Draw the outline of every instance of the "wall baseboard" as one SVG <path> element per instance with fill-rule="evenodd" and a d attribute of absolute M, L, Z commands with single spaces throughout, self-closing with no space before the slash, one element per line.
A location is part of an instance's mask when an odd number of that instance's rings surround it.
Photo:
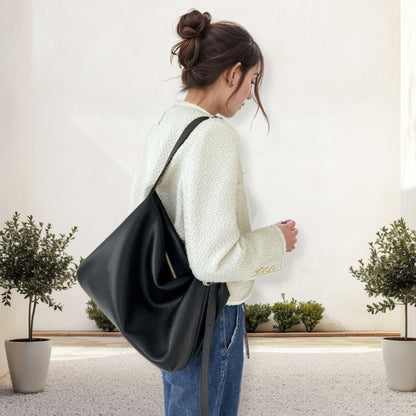
<path fill-rule="evenodd" d="M 400 336 L 400 332 L 366 331 L 355 331 L 347 332 L 339 331 L 317 332 L 309 332 L 296 331 L 292 332 L 287 332 L 283 333 L 273 332 L 247 332 L 247 337 L 351 337 L 355 336 L 368 337 L 372 336 L 376 337 L 395 336 Z M 33 331 L 33 336 L 39 337 L 44 336 L 91 336 L 114 337 L 124 337 L 119 331 L 110 332 L 98 331 L 52 331 Z"/>

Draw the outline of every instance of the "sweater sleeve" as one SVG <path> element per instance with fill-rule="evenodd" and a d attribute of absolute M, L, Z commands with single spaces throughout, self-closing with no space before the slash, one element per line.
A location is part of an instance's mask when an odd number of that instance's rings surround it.
<path fill-rule="evenodd" d="M 144 192 L 144 187 L 143 174 L 145 170 L 144 162 L 145 160 L 145 152 L 143 149 L 139 154 L 136 161 L 136 165 L 131 185 L 129 205 L 128 204 L 127 215 L 130 215 L 133 211 L 145 197 Z"/>
<path fill-rule="evenodd" d="M 190 266 L 195 277 L 204 282 L 246 281 L 255 279 L 269 273 L 277 272 L 283 266 L 286 244 L 282 231 L 275 225 L 270 225 L 245 233 L 240 232 L 237 219 L 237 189 L 239 177 L 240 143 L 238 134 L 233 127 L 221 119 L 212 119 L 206 121 L 198 136 L 194 137 L 185 157 L 181 180 L 181 189 L 183 205 L 185 246 Z"/>

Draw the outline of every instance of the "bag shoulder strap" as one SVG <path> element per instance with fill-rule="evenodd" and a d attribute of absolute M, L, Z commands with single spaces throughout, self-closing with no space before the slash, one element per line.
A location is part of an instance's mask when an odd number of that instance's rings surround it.
<path fill-rule="evenodd" d="M 218 118 L 218 116 L 212 116 L 214 117 L 206 116 L 202 116 L 193 120 L 188 124 L 179 138 L 176 143 L 168 158 L 166 163 L 158 178 L 149 193 L 153 192 L 160 180 L 176 152 L 185 141 L 191 132 L 203 121 L 210 118 Z"/>

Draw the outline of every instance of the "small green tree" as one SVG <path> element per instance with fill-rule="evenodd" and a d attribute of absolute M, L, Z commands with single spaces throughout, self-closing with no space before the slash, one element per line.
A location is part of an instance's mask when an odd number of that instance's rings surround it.
<path fill-rule="evenodd" d="M 73 263 L 73 257 L 68 255 L 64 251 L 70 240 L 74 239 L 73 235 L 77 230 L 76 225 L 67 236 L 60 234 L 60 239 L 50 232 L 51 223 L 45 228 L 46 236 L 41 236 L 44 224 L 39 222 L 40 228 L 34 223 L 32 214 L 28 216 L 28 221 L 19 224 L 19 213 L 15 212 L 11 221 L 5 221 L 6 226 L 0 232 L 0 286 L 7 290 L 2 293 L 2 303 L 7 306 L 11 306 L 11 290 L 15 289 L 29 299 L 28 324 L 28 338 L 31 342 L 36 305 L 41 301 L 49 306 L 62 311 L 63 306 L 54 302 L 50 295 L 53 290 L 67 290 L 76 282 L 77 278 L 76 274 L 79 264 Z M 68 268 L 71 262 L 75 267 Z"/>
<path fill-rule="evenodd" d="M 246 323 L 246 328 L 247 332 L 254 332 L 260 324 L 268 322 L 268 318 L 271 312 L 271 306 L 268 304 L 254 304 L 252 305 L 246 305 L 245 319 Z"/>
<path fill-rule="evenodd" d="M 300 302 L 297 310 L 297 314 L 300 320 L 303 324 L 307 332 L 311 332 L 313 329 L 319 322 L 322 319 L 325 308 L 320 304 L 315 301 L 311 301 L 305 302 Z"/>
<path fill-rule="evenodd" d="M 414 306 L 416 302 L 416 231 L 408 229 L 402 216 L 400 219 L 393 222 L 389 228 L 383 227 L 375 234 L 379 237 L 374 241 L 369 243 L 370 249 L 370 259 L 365 266 L 362 259 L 358 260 L 360 267 L 356 270 L 351 266 L 349 269 L 353 276 L 365 283 L 365 289 L 370 297 L 381 295 L 386 299 L 377 304 L 367 305 L 367 311 L 373 314 L 380 312 L 385 313 L 387 309 L 393 310 L 396 304 L 400 304 L 405 305 L 405 340 L 407 340 L 408 328 L 408 304 Z M 395 304 L 394 300 L 400 301 Z"/>
<path fill-rule="evenodd" d="M 285 332 L 285 330 L 290 328 L 295 325 L 301 323 L 297 314 L 297 302 L 292 296 L 292 299 L 289 303 L 285 298 L 284 292 L 283 294 L 282 292 L 283 302 L 277 302 L 273 305 L 272 310 L 273 314 L 273 318 L 277 325 L 273 325 L 273 328 L 275 328 L 280 332 Z"/>
<path fill-rule="evenodd" d="M 91 298 L 88 302 L 87 300 L 87 305 L 86 311 L 88 315 L 89 319 L 94 320 L 98 328 L 102 329 L 104 331 L 113 332 L 116 328 L 117 327 L 113 324 Z"/>

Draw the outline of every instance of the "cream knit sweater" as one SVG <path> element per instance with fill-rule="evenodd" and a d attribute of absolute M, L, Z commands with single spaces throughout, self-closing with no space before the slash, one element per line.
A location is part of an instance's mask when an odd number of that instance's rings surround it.
<path fill-rule="evenodd" d="M 156 190 L 177 232 L 184 243 L 190 267 L 195 277 L 204 282 L 226 282 L 230 295 L 227 305 L 237 305 L 243 303 L 250 294 L 255 280 L 267 274 L 278 272 L 283 265 L 286 249 L 285 237 L 277 225 L 271 225 L 252 230 L 249 206 L 247 202 L 240 160 L 240 139 L 235 129 L 221 117 L 215 118 L 203 108 L 195 104 L 177 100 L 174 105 L 167 109 L 158 123 L 152 126 L 147 135 L 145 145 L 138 158 L 136 171 L 133 181 L 128 213 L 130 214 L 147 196 L 163 168 L 172 149 L 186 126 L 194 119 L 206 114 L 212 118 L 204 120 L 194 129 L 176 153 L 158 184 Z"/>

